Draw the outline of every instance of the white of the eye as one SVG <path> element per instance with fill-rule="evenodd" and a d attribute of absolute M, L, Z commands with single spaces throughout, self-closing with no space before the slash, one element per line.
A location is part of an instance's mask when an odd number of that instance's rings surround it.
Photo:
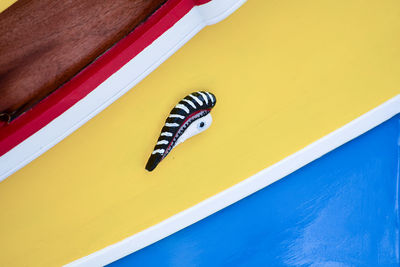
<path fill-rule="evenodd" d="M 177 140 L 174 146 L 174 147 L 179 144 L 183 142 L 189 138 L 202 132 L 209 128 L 212 122 L 212 119 L 211 114 L 207 114 L 207 115 L 189 125 L 188 127 Z M 199 126 L 201 123 L 202 121 L 204 124 L 204 126 L 200 128 Z"/>
<path fill-rule="evenodd" d="M 202 130 L 206 127 L 206 123 L 204 122 L 200 122 L 198 125 L 198 129 Z"/>

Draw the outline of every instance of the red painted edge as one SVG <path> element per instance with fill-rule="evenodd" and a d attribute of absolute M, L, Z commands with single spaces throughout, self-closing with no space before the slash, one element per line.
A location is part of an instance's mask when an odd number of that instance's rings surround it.
<path fill-rule="evenodd" d="M 72 79 L 39 103 L 9 124 L 0 125 L 0 157 L 48 124 L 86 96 L 109 77 L 132 59 L 170 28 L 192 9 L 195 5 L 202 5 L 212 0 L 169 0 L 142 24 L 133 31 L 90 65 L 79 73 Z"/>

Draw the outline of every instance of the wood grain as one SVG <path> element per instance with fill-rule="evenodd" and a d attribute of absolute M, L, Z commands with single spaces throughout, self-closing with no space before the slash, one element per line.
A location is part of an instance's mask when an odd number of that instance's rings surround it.
<path fill-rule="evenodd" d="M 10 121 L 30 108 L 36 103 L 58 88 L 132 30 L 156 10 L 166 0 L 69 0 L 65 1 L 45 0 L 20 0 L 0 14 L 0 119 Z"/>

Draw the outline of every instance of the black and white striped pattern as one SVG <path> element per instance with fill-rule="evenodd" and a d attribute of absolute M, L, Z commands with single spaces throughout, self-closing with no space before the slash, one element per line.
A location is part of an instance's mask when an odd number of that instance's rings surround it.
<path fill-rule="evenodd" d="M 158 165 L 161 160 L 165 158 L 175 145 L 177 140 L 191 123 L 201 117 L 206 116 L 215 105 L 216 103 L 216 98 L 212 93 L 204 91 L 198 91 L 188 95 L 179 102 L 171 111 L 165 123 L 155 147 L 146 165 L 146 170 L 151 171 Z"/>

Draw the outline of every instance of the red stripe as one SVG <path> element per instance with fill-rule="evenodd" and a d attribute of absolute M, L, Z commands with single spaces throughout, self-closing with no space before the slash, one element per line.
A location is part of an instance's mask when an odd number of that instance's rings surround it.
<path fill-rule="evenodd" d="M 174 139 L 180 130 L 185 124 L 188 120 L 199 113 L 205 111 L 209 111 L 210 113 L 211 109 L 203 109 L 198 111 L 197 111 L 186 118 L 174 135 L 171 140 L 171 141 L 166 149 L 164 155 L 163 153 L 162 159 L 164 159 L 166 157 L 169 152 L 168 150 L 171 146 Z M 167 154 L 165 154 L 166 152 Z"/>
<path fill-rule="evenodd" d="M 103 55 L 60 88 L 39 103 L 32 109 L 22 115 L 9 124 L 0 125 L 0 157 L 30 136 L 38 131 L 82 99 L 93 90 L 137 55 L 170 28 L 193 8 L 194 6 L 204 4 L 212 0 L 169 0 L 147 20 Z"/>

